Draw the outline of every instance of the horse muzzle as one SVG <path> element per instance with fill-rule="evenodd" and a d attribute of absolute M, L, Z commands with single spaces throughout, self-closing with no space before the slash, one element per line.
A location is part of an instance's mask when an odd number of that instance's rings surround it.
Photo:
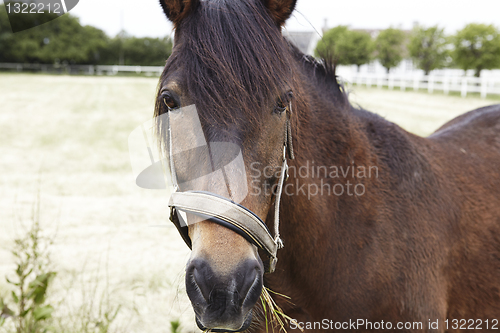
<path fill-rule="evenodd" d="M 237 332 L 245 330 L 250 326 L 252 319 L 252 309 L 260 296 L 263 284 L 263 263 L 259 260 L 247 260 L 240 264 L 230 273 L 223 276 L 217 275 L 212 269 L 208 261 L 197 258 L 190 261 L 186 270 L 186 290 L 196 315 L 196 322 L 199 328 L 203 330 L 209 329 L 215 332 Z"/>

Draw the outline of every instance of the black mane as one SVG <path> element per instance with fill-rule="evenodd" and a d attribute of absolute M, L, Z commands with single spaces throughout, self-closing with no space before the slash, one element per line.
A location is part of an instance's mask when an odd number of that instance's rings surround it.
<path fill-rule="evenodd" d="M 162 83 L 169 78 L 166 76 L 178 67 L 182 67 L 186 91 L 207 122 L 220 124 L 234 121 L 242 113 L 253 123 L 257 124 L 259 118 L 255 111 L 273 103 L 285 90 L 294 88 L 294 81 L 301 72 L 313 72 L 312 76 L 307 75 L 307 79 L 317 81 L 310 83 L 319 87 L 332 102 L 345 105 L 347 98 L 335 74 L 335 67 L 328 61 L 319 62 L 312 57 L 303 54 L 282 36 L 281 32 L 269 15 L 261 1 L 221 1 L 201 2 L 196 10 L 179 25 L 176 32 L 176 46 L 168 61 L 161 79 Z"/>
<path fill-rule="evenodd" d="M 177 67 L 182 67 L 185 80 L 185 89 L 199 110 L 209 110 L 205 120 L 209 122 L 223 123 L 231 121 L 231 117 L 242 113 L 256 116 L 254 111 L 272 102 L 291 84 L 292 72 L 290 65 L 293 61 L 288 46 L 275 23 L 271 19 L 261 1 L 211 1 L 201 3 L 191 15 L 181 22 L 176 32 L 176 45 L 172 54 L 168 61 L 161 81 L 167 80 L 166 75 Z M 242 110 L 238 112 L 228 112 L 228 110 Z"/>
<path fill-rule="evenodd" d="M 294 46 L 291 46 L 294 57 L 302 66 L 307 73 L 312 75 L 307 77 L 315 87 L 315 89 L 320 89 L 323 96 L 327 98 L 338 106 L 346 106 L 349 102 L 343 85 L 340 83 L 336 74 L 336 66 L 332 60 L 323 58 L 319 60 L 309 55 L 302 53 L 299 49 Z"/>

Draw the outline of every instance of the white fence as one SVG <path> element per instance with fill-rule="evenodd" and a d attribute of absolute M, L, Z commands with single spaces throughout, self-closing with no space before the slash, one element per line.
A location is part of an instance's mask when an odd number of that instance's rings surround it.
<path fill-rule="evenodd" d="M 417 90 L 425 89 L 430 93 L 437 91 L 441 91 L 447 94 L 450 92 L 458 92 L 464 97 L 471 93 L 479 93 L 482 98 L 486 98 L 489 95 L 500 95 L 500 76 L 487 76 L 479 78 L 467 76 L 433 75 L 426 76 L 419 74 L 379 74 L 362 72 L 358 73 L 350 71 L 342 71 L 338 74 L 343 78 L 345 83 L 350 84 L 365 85 L 369 87 L 375 86 L 380 87 L 387 87 L 391 89 L 397 88 L 404 91 L 408 89 Z M 148 76 L 160 76 L 164 69 L 162 66 L 130 66 L 114 65 L 110 66 L 104 65 L 70 65 L 68 64 L 62 65 L 28 64 L 12 63 L 0 63 L 0 69 L 4 69 L 18 71 L 36 71 L 75 74 L 98 75 L 115 75 L 121 72 L 129 73 L 144 74 Z"/>
<path fill-rule="evenodd" d="M 59 73 L 78 74 L 95 75 L 93 74 L 101 75 L 105 74 L 110 75 L 115 75 L 121 72 L 141 74 L 144 74 L 148 76 L 160 76 L 164 69 L 162 66 L 142 66 L 100 65 L 95 66 L 93 65 L 76 65 L 64 64 L 58 65 L 19 63 L 0 63 L 0 69 L 6 69 L 20 72 L 25 71 L 39 71 L 47 73 Z"/>
<path fill-rule="evenodd" d="M 160 76 L 165 68 L 161 66 L 133 66 L 113 65 L 111 66 L 99 65 L 95 67 L 95 72 L 99 75 L 103 75 L 101 74 L 106 73 L 109 75 L 114 75 L 120 72 L 129 72 L 139 74 L 144 73 L 147 75 L 153 75 Z"/>
<path fill-rule="evenodd" d="M 459 92 L 463 98 L 469 93 L 479 93 L 482 98 L 486 98 L 489 95 L 500 95 L 500 77 L 483 77 L 483 78 L 459 76 L 437 76 L 431 75 L 427 76 L 417 75 L 402 75 L 392 74 L 386 75 L 363 73 L 344 73 L 343 78 L 345 83 L 349 84 L 364 85 L 368 87 L 376 86 L 377 88 L 386 87 L 393 89 L 397 88 L 403 91 L 410 89 L 417 91 L 423 89 L 431 93 L 435 91 L 441 91 L 445 94 L 449 94 L 449 92 Z"/>

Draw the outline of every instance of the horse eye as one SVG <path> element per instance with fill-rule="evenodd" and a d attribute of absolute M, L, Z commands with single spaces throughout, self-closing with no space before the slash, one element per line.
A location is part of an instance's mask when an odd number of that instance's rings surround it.
<path fill-rule="evenodd" d="M 166 92 L 162 94 L 161 99 L 162 97 L 163 102 L 170 112 L 170 110 L 172 110 L 176 109 L 179 107 L 179 103 L 177 99 L 173 96 L 173 94 L 169 92 Z"/>
<path fill-rule="evenodd" d="M 274 111 L 276 113 L 280 114 L 286 111 L 287 107 L 286 104 L 285 106 L 281 100 L 279 100 L 276 105 Z"/>
<path fill-rule="evenodd" d="M 275 113 L 280 114 L 286 111 L 289 104 L 293 96 L 293 92 L 289 91 L 277 100 L 276 105 L 274 111 Z"/>

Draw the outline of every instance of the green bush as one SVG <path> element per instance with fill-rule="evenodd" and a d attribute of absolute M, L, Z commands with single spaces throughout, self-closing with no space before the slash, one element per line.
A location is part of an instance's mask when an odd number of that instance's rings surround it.
<path fill-rule="evenodd" d="M 446 60 L 449 55 L 447 48 L 448 44 L 448 40 L 445 35 L 443 29 L 436 26 L 425 28 L 418 26 L 413 30 L 408 47 L 409 52 L 412 59 L 418 68 L 424 70 L 426 76 L 433 70 L 445 67 Z"/>
<path fill-rule="evenodd" d="M 483 69 L 489 69 L 500 68 L 500 32 L 494 25 L 476 24 L 469 24 L 461 30 L 460 29 L 453 38 L 455 48 L 453 54 L 454 63 L 464 70 L 475 69 L 475 77 L 480 77 L 480 74 Z"/>
<path fill-rule="evenodd" d="M 53 306 L 47 302 L 47 291 L 56 275 L 56 272 L 50 270 L 50 260 L 48 248 L 52 241 L 42 236 L 39 223 L 39 215 L 40 208 L 39 197 L 34 205 L 31 224 L 29 228 L 22 237 L 15 239 L 12 253 L 16 261 L 15 277 L 10 280 L 7 276 L 6 280 L 13 288 L 9 299 L 0 298 L 0 307 L 1 311 L 0 320 L 0 326 L 5 324 L 10 319 L 13 323 L 17 333 L 41 333 L 50 331 Z"/>
<path fill-rule="evenodd" d="M 376 47 L 377 58 L 380 62 L 382 66 L 386 68 L 388 74 L 390 69 L 397 66 L 402 60 L 405 52 L 404 43 L 406 38 L 405 34 L 402 30 L 393 28 L 389 28 L 380 32 L 375 41 Z"/>

